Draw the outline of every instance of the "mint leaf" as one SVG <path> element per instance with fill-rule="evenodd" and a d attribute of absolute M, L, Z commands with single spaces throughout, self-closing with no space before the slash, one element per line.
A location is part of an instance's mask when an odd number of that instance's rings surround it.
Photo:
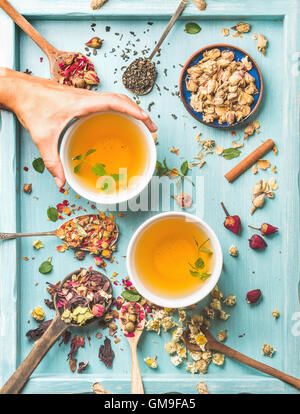
<path fill-rule="evenodd" d="M 184 176 L 187 174 L 188 168 L 188 161 L 184 161 L 181 166 L 180 168 L 181 172 Z"/>
<path fill-rule="evenodd" d="M 223 158 L 227 160 L 230 160 L 237 157 L 241 154 L 241 151 L 235 148 L 228 148 L 223 151 Z"/>
<path fill-rule="evenodd" d="M 82 154 L 76 156 L 72 159 L 75 160 L 82 160 L 83 159 Z"/>
<path fill-rule="evenodd" d="M 85 155 L 85 157 L 86 157 L 92 153 L 96 151 L 96 149 L 91 149 L 87 151 Z"/>
<path fill-rule="evenodd" d="M 39 158 L 34 159 L 34 161 L 32 163 L 33 168 L 37 171 L 37 172 L 42 173 L 44 172 L 45 166 L 43 159 L 39 157 Z"/>
<path fill-rule="evenodd" d="M 201 31 L 201 27 L 196 23 L 192 22 L 185 24 L 185 32 L 187 32 L 189 34 L 196 34 L 200 32 Z"/>
<path fill-rule="evenodd" d="M 128 301 L 133 302 L 137 302 L 141 299 L 141 295 L 134 289 L 132 290 L 124 290 L 121 294 L 122 297 Z"/>
<path fill-rule="evenodd" d="M 50 256 L 47 261 L 43 262 L 39 267 L 39 272 L 43 274 L 47 274 L 50 273 L 53 268 L 53 266 L 51 262 L 52 258 Z"/>
<path fill-rule="evenodd" d="M 124 175 L 122 174 L 111 174 L 110 176 L 117 182 L 124 179 Z"/>
<path fill-rule="evenodd" d="M 54 222 L 56 222 L 58 218 L 58 212 L 56 208 L 54 207 L 49 207 L 47 211 L 47 215 L 50 220 Z"/>
<path fill-rule="evenodd" d="M 96 163 L 92 168 L 92 172 L 97 176 L 102 176 L 107 175 L 107 174 L 104 167 L 105 167 L 105 165 L 100 163 Z"/>
<path fill-rule="evenodd" d="M 200 256 L 196 261 L 195 264 L 196 268 L 201 269 L 203 269 L 205 265 L 203 260 Z"/>
<path fill-rule="evenodd" d="M 79 164 L 75 166 L 73 171 L 75 172 L 73 173 L 77 173 L 75 174 L 79 173 L 81 167 L 83 163 L 82 162 L 80 163 Z"/>

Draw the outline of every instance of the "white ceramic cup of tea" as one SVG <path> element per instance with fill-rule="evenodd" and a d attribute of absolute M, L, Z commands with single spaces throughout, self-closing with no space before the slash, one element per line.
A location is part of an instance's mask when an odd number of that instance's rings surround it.
<path fill-rule="evenodd" d="M 171 308 L 179 308 L 195 304 L 207 296 L 218 282 L 222 270 L 223 262 L 223 256 L 221 247 L 218 238 L 212 229 L 202 220 L 196 216 L 185 212 L 178 212 L 172 211 L 155 215 L 146 221 L 136 230 L 131 239 L 127 251 L 127 268 L 130 279 L 139 293 L 148 300 L 159 306 Z M 183 219 L 188 223 L 192 223 L 198 227 L 208 238 L 212 252 L 210 271 L 210 276 L 203 284 L 193 291 L 187 294 L 181 296 L 173 297 L 167 293 L 162 294 L 152 290 L 150 284 L 146 285 L 137 269 L 136 263 L 137 259 L 136 254 L 139 249 L 139 242 L 145 243 L 142 236 L 153 226 L 158 224 L 160 226 L 163 221 L 170 218 Z M 185 274 L 182 278 L 182 283 L 184 283 Z M 192 259 L 187 257 L 187 262 Z M 148 251 L 150 256 L 152 251 Z"/>
<path fill-rule="evenodd" d="M 92 114 L 74 121 L 64 134 L 60 148 L 60 155 L 67 182 L 79 195 L 93 202 L 108 205 L 125 202 L 139 195 L 148 184 L 153 176 L 156 164 L 156 148 L 152 134 L 150 132 L 143 122 L 132 117 L 126 114 L 114 111 L 106 111 Z M 109 193 L 100 190 L 94 186 L 94 188 L 90 188 L 83 184 L 74 173 L 74 165 L 73 160 L 76 155 L 72 149 L 74 142 L 74 136 L 79 127 L 83 128 L 85 122 L 98 115 L 102 117 L 107 115 L 116 117 L 120 117 L 113 122 L 113 128 L 118 124 L 118 119 L 122 121 L 128 121 L 134 125 L 139 131 L 139 138 L 143 147 L 145 152 L 143 169 L 140 174 L 132 178 L 130 185 L 120 191 Z M 133 154 L 132 160 L 132 164 L 137 162 L 137 154 Z M 97 155 L 99 158 L 99 162 L 101 162 L 101 154 Z M 120 164 L 119 168 L 125 167 Z"/>

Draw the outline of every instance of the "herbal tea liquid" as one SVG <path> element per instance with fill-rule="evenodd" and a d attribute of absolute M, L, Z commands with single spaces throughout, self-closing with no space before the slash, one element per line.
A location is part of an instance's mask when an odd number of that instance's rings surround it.
<path fill-rule="evenodd" d="M 96 190 L 96 184 L 100 176 L 109 176 L 114 177 L 116 191 L 119 191 L 121 176 L 119 178 L 119 169 L 126 169 L 127 173 L 127 184 L 133 177 L 142 175 L 147 165 L 147 156 L 145 142 L 143 138 L 143 133 L 137 124 L 130 119 L 118 113 L 102 113 L 91 117 L 78 126 L 76 130 L 72 134 L 69 153 L 70 163 L 74 176 L 81 184 L 90 189 Z M 101 191 L 104 189 L 98 188 L 97 191 Z M 126 182 L 126 174 L 124 178 Z"/>
<path fill-rule="evenodd" d="M 207 236 L 197 224 L 178 217 L 169 217 L 154 223 L 145 230 L 138 240 L 134 254 L 134 259 L 135 269 L 141 282 L 151 291 L 156 295 L 171 298 L 187 296 L 200 288 L 208 278 L 212 269 L 213 253 L 211 250 L 211 244 Z"/>

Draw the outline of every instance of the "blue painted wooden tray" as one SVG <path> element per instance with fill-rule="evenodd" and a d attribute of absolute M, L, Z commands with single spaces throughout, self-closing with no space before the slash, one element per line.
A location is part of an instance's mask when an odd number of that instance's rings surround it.
<path fill-rule="evenodd" d="M 298 192 L 299 140 L 299 107 L 296 102 L 299 91 L 298 53 L 299 49 L 299 6 L 296 1 L 233 1 L 210 0 L 206 11 L 201 13 L 190 3 L 163 46 L 161 56 L 155 58 L 159 72 L 157 82 L 160 87 L 140 100 L 145 110 L 152 101 L 151 115 L 159 127 L 157 152 L 159 161 L 166 157 L 169 165 L 179 167 L 183 159 L 191 160 L 199 148 L 194 138 L 200 130 L 203 138 L 215 139 L 217 144 L 229 148 L 233 139 L 230 132 L 215 130 L 199 124 L 187 113 L 176 94 L 181 67 L 192 53 L 206 45 L 225 41 L 220 32 L 223 27 L 231 27 L 241 20 L 251 23 L 252 31 L 241 38 L 230 37 L 230 43 L 247 51 L 258 63 L 264 79 L 264 100 L 257 118 L 261 125 L 261 134 L 247 139 L 241 155 L 246 156 L 265 139 L 272 138 L 278 146 L 278 157 L 271 153 L 266 156 L 278 169 L 276 177 L 279 186 L 274 200 L 268 200 L 264 208 L 250 216 L 252 186 L 260 179 L 270 179 L 273 175 L 269 169 L 254 176 L 248 170 L 233 184 L 228 184 L 223 175 L 236 164 L 237 160 L 229 161 L 214 155 L 206 157 L 207 163 L 201 170 L 193 167 L 192 174 L 204 188 L 203 201 L 198 212 L 213 228 L 220 239 L 224 254 L 224 268 L 220 281 L 220 288 L 226 295 L 235 294 L 238 302 L 227 322 L 213 323 L 214 334 L 220 329 L 228 329 L 228 345 L 250 356 L 300 378 L 299 329 L 299 303 L 298 240 L 299 218 Z M 120 56 L 128 41 L 134 42 L 138 51 L 148 47 L 152 48 L 177 4 L 177 0 L 129 1 L 111 0 L 98 12 L 89 10 L 89 1 L 51 1 L 30 0 L 26 2 L 14 0 L 13 4 L 54 45 L 62 50 L 84 50 L 84 42 L 96 35 L 105 39 L 102 49 L 92 58 L 101 79 L 101 91 L 125 92 L 121 82 L 121 66 L 125 65 Z M 0 284 L 1 336 L 0 373 L 2 385 L 32 348 L 32 344 L 25 336 L 25 331 L 38 325 L 29 316 L 33 307 L 44 304 L 46 281 L 55 283 L 78 266 L 69 250 L 62 254 L 56 251 L 57 241 L 52 238 L 44 238 L 45 249 L 33 251 L 31 238 L 0 245 Z M 49 173 L 39 174 L 32 170 L 31 163 L 38 153 L 27 132 L 19 126 L 12 114 L 1 111 L 0 166 L 0 198 L 1 202 L 0 229 L 7 232 L 55 229 L 57 223 L 47 222 L 46 209 L 66 198 L 73 204 L 82 205 L 92 212 L 86 200 L 78 200 L 71 189 L 68 196 L 59 193 Z M 191 375 L 172 365 L 163 347 L 171 334 L 162 334 L 162 339 L 153 333 L 146 333 L 140 342 L 139 357 L 146 393 L 160 393 L 174 391 L 193 393 L 198 382 L 205 381 L 211 393 L 294 393 L 294 389 L 281 382 L 227 359 L 223 368 L 210 365 L 207 376 Z M 130 393 L 130 365 L 129 348 L 124 338 L 118 345 L 113 344 L 116 356 L 112 370 L 98 360 L 99 340 L 95 339 L 96 328 L 87 328 L 86 333 L 93 339 L 77 354 L 78 361 L 90 361 L 89 369 L 80 375 L 70 373 L 66 357 L 69 347 L 55 345 L 44 359 L 24 389 L 24 393 L 71 393 L 90 392 L 92 384 L 97 380 L 114 393 Z M 36 75 L 49 78 L 48 64 L 45 56 L 27 36 L 20 32 L 5 14 L 0 13 L 0 50 L 0 64 L 24 71 L 28 68 Z M 155 212 L 131 212 L 118 219 L 121 233 L 117 262 L 107 265 L 108 276 L 117 271 L 119 280 L 127 275 L 124 257 L 129 238 L 139 224 Z M 277 225 L 281 232 L 271 240 L 265 252 L 259 254 L 249 249 L 247 239 L 251 233 L 246 224 L 257 225 L 265 221 Z M 232 214 L 239 214 L 244 225 L 242 235 L 238 238 L 223 228 L 224 216 L 220 206 L 222 200 Z M 269 41 L 266 57 L 256 51 L 252 33 L 263 33 Z M 263 299 L 258 306 L 250 307 L 245 301 L 246 291 L 257 288 L 263 291 Z M 44 276 L 38 272 L 38 265 L 52 254 L 54 269 L 51 274 Z M 197 21 L 202 28 L 198 35 L 191 36 L 183 31 L 186 21 Z M 265 341 L 277 349 L 272 360 L 262 356 L 261 347 Z M 143 358 L 158 355 L 159 370 L 153 371 L 144 364 Z M 236 259 L 228 255 L 228 249 L 233 243 L 239 248 L 240 256 Z M 24 183 L 33 183 L 33 193 L 29 196 L 22 191 Z M 274 322 L 271 312 L 275 309 L 280 310 L 281 317 Z M 173 145 L 180 148 L 180 157 L 169 152 Z M 83 263 L 84 267 L 93 265 L 93 259 L 88 256 Z M 236 129 L 236 138 L 243 138 L 243 129 Z M 46 309 L 47 319 L 54 313 Z M 96 23 L 95 31 L 91 31 L 91 23 Z M 120 293 L 120 287 L 115 287 L 115 294 Z M 107 25 L 111 26 L 110 32 L 104 31 Z M 23 166 L 29 166 L 29 172 L 24 171 Z"/>

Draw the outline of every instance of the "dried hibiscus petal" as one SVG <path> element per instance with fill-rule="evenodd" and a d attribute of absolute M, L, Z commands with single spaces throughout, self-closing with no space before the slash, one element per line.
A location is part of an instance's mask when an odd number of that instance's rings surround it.
<path fill-rule="evenodd" d="M 112 367 L 112 364 L 115 356 L 114 352 L 111 347 L 111 343 L 110 339 L 106 337 L 104 341 L 104 344 L 100 346 L 99 353 L 99 357 L 102 362 L 104 362 L 105 366 L 108 367 Z"/>
<path fill-rule="evenodd" d="M 72 372 L 75 372 L 77 367 L 77 359 L 75 358 L 70 358 L 69 361 L 69 366 Z"/>
<path fill-rule="evenodd" d="M 85 340 L 84 336 L 77 336 L 77 335 L 72 338 L 71 343 L 70 351 L 68 355 L 68 359 L 72 359 L 75 354 L 76 354 L 78 349 L 85 346 Z"/>
<path fill-rule="evenodd" d="M 51 323 L 52 321 L 53 320 L 49 320 L 41 323 L 38 328 L 31 330 L 30 330 L 26 333 L 26 337 L 30 338 L 31 339 L 39 339 L 47 329 Z"/>
<path fill-rule="evenodd" d="M 254 234 L 249 240 L 249 245 L 252 249 L 257 250 L 262 249 L 268 246 L 267 245 L 267 244 L 263 238 L 257 234 Z"/>
<path fill-rule="evenodd" d="M 77 373 L 80 373 L 86 369 L 89 363 L 90 362 L 85 363 L 83 362 L 79 362 L 78 369 L 77 368 Z"/>
<path fill-rule="evenodd" d="M 222 201 L 221 205 L 226 215 L 226 217 L 224 223 L 224 227 L 226 228 L 237 235 L 239 235 L 239 233 L 241 229 L 241 221 L 239 217 L 240 216 L 234 215 L 235 216 L 230 216 Z"/>

